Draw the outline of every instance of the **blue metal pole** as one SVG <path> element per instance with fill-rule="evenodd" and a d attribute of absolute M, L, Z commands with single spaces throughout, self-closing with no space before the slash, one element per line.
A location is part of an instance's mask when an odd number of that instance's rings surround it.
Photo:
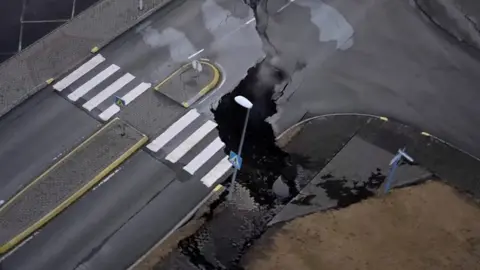
<path fill-rule="evenodd" d="M 245 136 L 249 118 L 250 110 L 251 109 L 247 109 L 246 117 L 245 120 L 241 137 L 240 142 L 238 153 L 238 156 L 241 157 L 242 150 L 244 142 Z M 232 177 L 230 191 L 230 193 L 228 194 L 230 201 L 233 197 L 234 187 L 235 179 L 236 181 L 237 171 L 238 171 L 236 167 L 235 166 L 234 171 Z"/>
<path fill-rule="evenodd" d="M 398 166 L 400 159 L 399 159 L 393 163 L 391 169 L 387 178 L 386 185 L 385 183 L 384 193 L 388 193 L 388 192 L 393 181 L 393 177 L 396 170 Z"/>

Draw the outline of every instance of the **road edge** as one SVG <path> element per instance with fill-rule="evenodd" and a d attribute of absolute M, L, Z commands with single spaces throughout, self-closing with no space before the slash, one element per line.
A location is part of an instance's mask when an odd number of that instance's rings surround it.
<path fill-rule="evenodd" d="M 146 135 L 142 134 L 141 138 L 126 151 L 115 160 L 107 166 L 95 176 L 86 184 L 48 213 L 22 232 L 11 239 L 0 247 L 0 254 L 3 254 L 20 243 L 30 235 L 46 224 L 73 203 L 75 202 L 83 195 L 106 176 L 143 146 L 149 139 Z M 3 205 L 0 208 L 1 211 L 34 184 L 54 169 L 59 166 L 68 158 L 78 151 L 92 140 L 100 133 L 119 121 L 122 121 L 118 118 L 115 118 L 94 133 L 92 135 L 50 167 L 34 180 Z"/>
<path fill-rule="evenodd" d="M 45 76 L 39 75 L 43 78 L 31 78 L 34 77 L 14 72 L 9 74 L 5 74 L 5 78 L 0 81 L 12 81 L 10 87 L 7 86 L 4 94 L 0 91 L 0 108 L 0 118 L 52 83 L 56 79 L 82 63 L 95 52 L 103 48 L 157 11 L 171 3 L 178 0 L 152 0 L 152 7 L 144 11 L 136 10 L 141 14 L 138 17 L 132 16 L 131 21 L 117 31 L 110 31 L 111 35 L 107 36 L 104 40 L 98 43 L 93 42 L 88 50 L 81 51 L 79 56 L 71 62 L 64 65 L 60 64 L 59 72 L 54 71 L 48 72 L 51 75 Z M 48 38 L 52 39 L 52 43 L 55 41 L 53 35 L 63 35 L 63 31 L 69 27 L 82 24 L 82 22 L 89 19 L 89 13 L 95 14 L 96 9 L 102 11 L 102 6 L 117 0 L 102 0 L 80 13 L 73 19 L 62 25 L 32 44 L 1 64 L 0 69 L 4 68 L 8 70 L 8 65 L 15 67 L 21 67 L 28 59 L 32 51 L 39 50 L 46 46 L 44 43 L 48 43 Z M 27 88 L 26 93 L 12 100 L 8 100 L 9 98 L 5 98 L 5 93 L 16 91 L 23 88 Z M 42 59 L 57 59 L 61 58 L 56 51 L 44 50 Z M 90 30 L 85 28 L 82 32 L 86 33 Z M 82 36 L 89 37 L 88 33 Z M 128 12 L 127 7 L 124 12 Z M 91 48 L 96 48 L 94 52 Z M 102 18 L 102 15 L 97 16 Z M 30 82 L 25 82 L 25 79 Z"/>

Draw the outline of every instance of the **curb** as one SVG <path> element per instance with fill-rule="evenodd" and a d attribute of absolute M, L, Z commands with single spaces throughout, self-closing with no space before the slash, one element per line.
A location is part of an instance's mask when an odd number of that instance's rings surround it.
<path fill-rule="evenodd" d="M 216 87 L 220 81 L 221 73 L 219 69 L 216 64 L 212 63 L 209 59 L 201 59 L 198 61 L 202 64 L 207 66 L 213 70 L 213 77 L 211 81 L 204 87 L 193 97 L 187 101 L 181 103 L 183 107 L 187 108 L 191 106 L 195 102 Z M 154 91 L 159 91 L 162 85 L 163 85 L 172 78 L 179 73 L 186 71 L 192 67 L 192 63 L 191 62 L 181 66 L 181 67 L 172 73 L 154 87 Z"/>
<path fill-rule="evenodd" d="M 306 123 L 313 120 L 324 117 L 343 116 L 362 116 L 366 117 L 375 118 L 384 121 L 390 121 L 390 119 L 384 116 L 380 116 L 371 114 L 355 113 L 334 113 L 330 114 L 320 115 L 315 116 L 302 120 L 288 128 L 275 138 L 278 141 L 288 134 L 289 132 L 293 131 L 297 128 Z M 461 152 L 461 153 L 465 154 L 478 161 L 480 161 L 480 159 L 474 155 L 462 149 L 457 147 L 446 141 L 440 138 L 425 131 L 419 131 L 419 134 L 426 137 L 429 137 L 450 147 Z M 409 126 L 416 130 L 420 130 L 413 126 L 407 125 L 399 121 L 391 121 L 404 125 Z"/>
<path fill-rule="evenodd" d="M 148 141 L 148 137 L 142 134 L 142 138 L 109 165 L 106 167 L 85 185 L 43 217 L 25 230 L 0 247 L 0 254 L 4 253 L 21 242 L 29 235 L 37 230 L 48 222 L 77 200 L 90 189 L 134 153 Z M 55 168 L 62 164 L 64 160 L 71 156 L 104 130 L 120 120 L 119 118 L 116 118 L 105 125 L 93 134 L 87 139 L 44 172 L 6 203 L 0 207 L 0 212 L 7 206 L 11 204 L 14 200 L 25 192 L 29 188 L 49 173 Z"/>
<path fill-rule="evenodd" d="M 45 88 L 58 78 L 62 76 L 81 64 L 90 57 L 92 53 L 95 53 L 105 47 L 116 39 L 124 34 L 135 26 L 143 21 L 151 15 L 175 0 L 167 0 L 167 1 L 156 6 L 144 13 L 128 26 L 119 30 L 116 34 L 102 43 L 96 45 L 87 52 L 86 50 L 85 56 L 80 58 L 78 61 L 71 65 L 63 68 L 63 71 L 58 74 L 53 74 L 42 82 L 34 86 L 24 95 L 17 100 L 12 102 L 11 106 L 7 106 L 4 110 L 0 110 L 0 118 L 11 111 L 37 93 Z M 25 48 L 19 53 L 14 56 L 10 59 L 2 63 L 1 65 L 5 64 L 9 61 L 14 61 L 14 59 L 19 58 L 23 51 L 27 50 L 37 44 L 42 42 L 46 37 L 52 35 L 57 32 L 62 30 L 65 26 L 70 24 L 73 20 L 71 20 L 57 28 L 32 44 Z M 76 18 L 80 17 L 89 10 L 104 3 L 100 1 L 77 15 Z"/>
<path fill-rule="evenodd" d="M 161 239 L 147 251 L 139 258 L 126 269 L 129 270 L 133 270 L 142 262 L 156 249 L 163 244 L 163 242 L 167 239 L 176 231 L 181 227 L 187 223 L 196 213 L 215 193 L 222 192 L 226 189 L 224 186 L 218 183 L 212 191 L 193 208 L 191 210 L 186 216 L 182 218 L 179 223 L 178 223 Z"/>

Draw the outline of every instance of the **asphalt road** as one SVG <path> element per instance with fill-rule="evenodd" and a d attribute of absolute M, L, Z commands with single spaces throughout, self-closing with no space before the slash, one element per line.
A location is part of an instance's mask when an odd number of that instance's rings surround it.
<path fill-rule="evenodd" d="M 107 182 L 94 191 L 90 192 L 48 224 L 35 236 L 2 261 L 3 269 L 107 269 L 121 269 L 132 263 L 157 241 L 166 234 L 211 191 L 200 180 L 200 176 L 184 181 L 174 180 L 175 174 L 156 159 L 142 151 L 129 161 Z M 179 1 L 147 19 L 144 24 L 128 32 L 101 51 L 106 60 L 105 65 L 116 64 L 125 72 L 133 74 L 138 81 L 155 83 L 163 79 L 182 64 L 195 58 L 190 56 L 203 48 L 195 57 L 205 57 L 217 62 L 222 68 L 224 79 L 219 90 L 197 105 L 199 112 L 208 112 L 212 102 L 228 91 L 242 79 L 248 69 L 263 55 L 260 41 L 255 31 L 251 11 L 240 2 L 221 0 L 202 1 Z M 58 155 L 73 147 L 83 137 L 91 134 L 98 122 L 82 111 L 79 103 L 72 104 L 62 97 L 48 89 L 30 99 L 22 107 L 1 120 L 3 138 L 19 140 L 14 144 L 7 140 L 0 156 L 0 161 L 10 160 L 13 152 L 24 153 L 17 158 L 22 162 L 6 171 L 10 173 L 8 194 L 13 194 L 17 188 L 31 180 L 51 164 Z M 152 91 L 147 91 L 117 115 L 153 139 L 187 110 L 166 97 Z M 48 152 L 50 156 L 40 156 L 41 151 Z M 24 134 L 20 138 L 10 134 Z M 32 152 L 33 146 L 41 149 Z M 19 172 L 28 172 L 28 166 L 32 166 L 28 174 Z M 152 100 L 156 102 L 155 106 L 150 106 Z"/>
<path fill-rule="evenodd" d="M 186 183 L 177 180 L 174 172 L 166 166 L 141 150 L 123 165 L 106 181 L 92 190 L 51 222 L 35 236 L 2 262 L 3 269 L 76 269 L 80 270 L 95 269 L 125 269 L 130 265 L 158 241 L 178 225 L 210 192 L 200 181 L 190 181 Z"/>
<path fill-rule="evenodd" d="M 6 201 L 49 167 L 62 155 L 72 149 L 86 137 L 92 134 L 99 127 L 99 123 L 61 97 L 49 91 L 44 91 L 33 97 L 0 120 L 0 199 Z"/>
<path fill-rule="evenodd" d="M 406 2 L 371 0 L 361 4 L 350 1 L 329 1 L 328 5 L 319 1 L 298 0 L 292 3 L 286 0 L 276 2 L 270 7 L 275 14 L 268 28 L 270 39 L 282 54 L 282 63 L 292 69 L 306 65 L 302 72 L 296 73 L 280 104 L 280 121 L 276 122 L 277 131 L 287 127 L 297 114 L 307 111 L 316 114 L 340 112 L 363 112 L 384 115 L 415 124 L 464 148 L 480 153 L 480 148 L 475 141 L 480 135 L 475 126 L 480 120 L 476 103 L 480 94 L 476 93 L 478 62 L 421 18 L 417 11 Z M 121 269 L 169 230 L 178 219 L 195 205 L 206 192 L 199 181 L 180 182 L 165 176 L 162 165 L 144 153 L 140 153 L 112 178 L 98 189 L 88 194 L 45 227 L 39 234 L 3 261 L 4 269 L 50 269 L 61 264 L 66 270 L 79 265 L 78 269 Z M 158 12 L 101 51 L 109 63 L 113 63 L 142 80 L 153 84 L 162 80 L 183 62 L 204 56 L 218 63 L 222 69 L 225 79 L 220 88 L 195 106 L 202 112 L 207 112 L 212 104 L 226 92 L 231 90 L 244 76 L 248 68 L 264 55 L 261 41 L 255 30 L 251 11 L 239 1 L 215 0 L 199 1 L 179 1 Z M 35 113 L 33 103 L 27 103 L 24 118 L 40 126 L 34 130 L 22 121 L 1 120 L 1 136 L 11 138 L 12 134 L 25 134 L 18 149 L 12 148 L 11 153 L 25 153 L 26 159 L 36 157 L 28 151 L 35 142 L 46 142 L 41 146 L 51 151 L 48 157 L 29 162 L 41 166 L 31 169 L 30 175 L 19 176 L 13 172 L 27 171 L 24 162 L 12 171 L 12 190 L 48 165 L 55 156 L 72 147 L 76 141 L 96 125 L 95 121 L 58 96 L 52 97 L 49 105 L 45 104 L 42 111 Z M 182 111 L 172 101 L 151 91 L 147 91 L 121 112 L 120 116 L 142 132 L 155 135 L 175 120 Z M 52 144 L 54 134 L 64 134 L 64 148 Z M 0 161 L 12 159 L 6 150 L 1 153 Z M 149 193 L 144 196 L 136 196 L 138 192 L 131 192 L 134 187 Z M 147 198 L 153 198 L 156 192 L 162 192 L 147 204 Z M 69 126 L 63 133 L 57 131 L 64 126 Z M 58 120 L 47 119 L 49 115 L 57 116 Z M 173 181 L 165 190 L 165 181 Z M 152 238 L 147 232 L 159 233 Z M 150 106 L 153 99 L 158 101 L 155 106 Z M 75 119 L 76 113 L 86 119 Z M 140 241 L 135 233 L 142 233 Z M 133 216 L 144 205 L 143 211 Z M 54 113 L 62 107 L 65 111 Z"/>
<path fill-rule="evenodd" d="M 307 65 L 304 70 L 294 73 L 292 82 L 285 93 L 279 107 L 282 112 L 277 116 L 276 131 L 281 131 L 296 121 L 291 115 L 301 116 L 300 111 L 307 111 L 314 115 L 345 112 L 366 113 L 387 116 L 417 127 L 441 138 L 475 155 L 480 157 L 480 128 L 480 108 L 477 103 L 480 99 L 478 70 L 480 70 L 479 53 L 470 51 L 444 33 L 435 26 L 407 1 L 391 1 L 371 0 L 360 3 L 353 1 L 328 1 L 328 4 L 317 1 L 300 0 L 295 2 L 283 12 L 271 18 L 267 32 L 272 42 L 283 55 L 285 62 L 299 61 Z"/>

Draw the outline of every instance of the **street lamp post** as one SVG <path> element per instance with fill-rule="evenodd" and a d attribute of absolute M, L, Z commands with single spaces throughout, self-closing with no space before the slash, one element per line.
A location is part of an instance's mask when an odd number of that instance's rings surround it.
<path fill-rule="evenodd" d="M 238 152 L 238 156 L 241 157 L 242 150 L 246 132 L 247 127 L 249 118 L 250 111 L 253 106 L 253 104 L 246 98 L 242 96 L 236 96 L 234 99 L 236 103 L 243 107 L 247 109 L 247 111 L 245 119 L 242 133 L 239 146 Z M 233 198 L 234 186 L 238 170 L 235 166 L 234 171 L 232 177 L 230 191 L 229 197 L 230 201 Z"/>

